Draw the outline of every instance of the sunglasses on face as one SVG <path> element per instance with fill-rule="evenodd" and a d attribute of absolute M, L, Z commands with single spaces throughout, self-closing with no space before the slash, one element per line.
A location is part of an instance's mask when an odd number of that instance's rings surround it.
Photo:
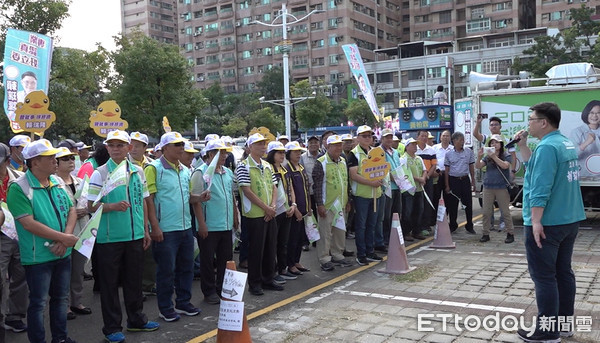
<path fill-rule="evenodd" d="M 75 160 L 75 156 L 73 155 L 68 156 L 60 157 L 59 160 L 64 162 L 73 161 Z"/>

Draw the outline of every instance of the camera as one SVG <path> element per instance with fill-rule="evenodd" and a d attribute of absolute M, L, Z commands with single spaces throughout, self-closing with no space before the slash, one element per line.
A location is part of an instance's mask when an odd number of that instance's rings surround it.
<path fill-rule="evenodd" d="M 488 114 L 486 113 L 479 113 L 478 116 L 479 118 L 486 119 L 488 118 Z"/>
<path fill-rule="evenodd" d="M 495 152 L 495 147 L 484 147 L 483 150 L 484 148 L 484 153 L 488 155 L 494 154 Z"/>

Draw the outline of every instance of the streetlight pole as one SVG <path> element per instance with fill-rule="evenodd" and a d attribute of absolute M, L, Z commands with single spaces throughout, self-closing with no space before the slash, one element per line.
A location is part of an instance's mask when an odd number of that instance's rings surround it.
<path fill-rule="evenodd" d="M 270 24 L 257 21 L 251 22 L 258 24 L 271 27 L 277 27 L 281 26 L 283 31 L 282 36 L 281 48 L 283 55 L 283 68 L 284 90 L 284 111 L 286 131 L 286 136 L 291 137 L 291 110 L 289 82 L 289 51 L 291 50 L 292 44 L 288 39 L 287 30 L 287 24 L 294 24 L 304 20 L 314 13 L 325 12 L 322 10 L 313 10 L 303 17 L 299 18 L 296 17 L 292 14 L 288 13 L 286 5 L 284 2 L 279 13 Z M 274 24 L 280 17 L 282 22 L 281 24 Z M 294 19 L 293 21 L 288 23 L 288 16 Z M 272 100 L 262 101 L 265 102 L 273 102 Z"/>

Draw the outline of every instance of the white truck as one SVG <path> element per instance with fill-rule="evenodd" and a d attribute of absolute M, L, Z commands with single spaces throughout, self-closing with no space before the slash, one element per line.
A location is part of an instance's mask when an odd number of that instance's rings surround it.
<path fill-rule="evenodd" d="M 481 74 L 474 77 L 473 94 L 470 98 L 457 99 L 454 104 L 454 130 L 465 133 L 465 146 L 471 146 L 476 152 L 481 145 L 472 135 L 478 113 L 487 113 L 489 118 L 495 116 L 502 120 L 502 134 L 510 138 L 520 130 L 528 128 L 529 107 L 541 102 L 555 102 L 561 109 L 562 117 L 559 130 L 574 142 L 578 150 L 580 169 L 579 175 L 584 204 L 586 210 L 600 210 L 600 76 L 590 64 L 571 64 L 555 67 L 547 73 L 548 79 L 518 79 L 499 81 L 482 81 Z M 524 170 L 520 154 L 517 148 L 517 172 L 514 180 L 517 185 L 522 186 Z M 482 133 L 489 133 L 489 119 L 482 122 Z M 530 136 L 528 143 L 533 150 L 538 140 Z M 532 86 L 536 84 L 543 84 L 540 86 Z"/>

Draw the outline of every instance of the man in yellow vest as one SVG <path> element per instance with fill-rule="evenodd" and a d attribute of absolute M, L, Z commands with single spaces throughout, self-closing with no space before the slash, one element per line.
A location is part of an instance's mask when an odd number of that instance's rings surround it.
<path fill-rule="evenodd" d="M 266 138 L 259 133 L 255 133 L 248 138 L 247 144 L 250 150 L 249 156 L 239 163 L 235 173 L 240 192 L 242 204 L 242 214 L 246 219 L 249 236 L 248 273 L 249 292 L 254 295 L 259 296 L 264 294 L 263 289 L 282 291 L 284 287 L 274 282 L 277 236 L 277 230 L 275 218 L 276 214 L 277 187 L 275 185 L 277 181 L 270 164 L 262 159 L 267 147 Z"/>
<path fill-rule="evenodd" d="M 348 165 L 351 182 L 351 190 L 354 197 L 355 215 L 354 219 L 355 233 L 355 239 L 357 250 L 357 256 L 356 260 L 359 265 L 367 265 L 369 261 L 373 262 L 377 262 L 383 259 L 374 253 L 374 232 L 380 213 L 382 216 L 384 210 L 383 206 L 382 190 L 383 180 L 372 181 L 363 176 L 360 167 L 363 159 L 367 158 L 367 154 L 371 147 L 373 134 L 373 130 L 368 125 L 364 125 L 357 128 L 358 145 L 351 152 L 348 156 Z M 377 201 L 377 212 L 374 211 L 374 201 Z"/>
<path fill-rule="evenodd" d="M 340 216 L 344 216 L 348 209 L 348 174 L 345 160 L 341 157 L 342 149 L 342 140 L 340 135 L 330 135 L 326 141 L 327 147 L 326 153 L 317 159 L 313 170 L 314 192 L 319 218 L 318 223 L 320 238 L 317 244 L 317 252 L 322 271 L 332 271 L 335 265 L 343 267 L 353 265 L 345 259 L 343 253 L 345 249 L 345 227 L 338 227 L 341 223 L 334 220 Z"/>

